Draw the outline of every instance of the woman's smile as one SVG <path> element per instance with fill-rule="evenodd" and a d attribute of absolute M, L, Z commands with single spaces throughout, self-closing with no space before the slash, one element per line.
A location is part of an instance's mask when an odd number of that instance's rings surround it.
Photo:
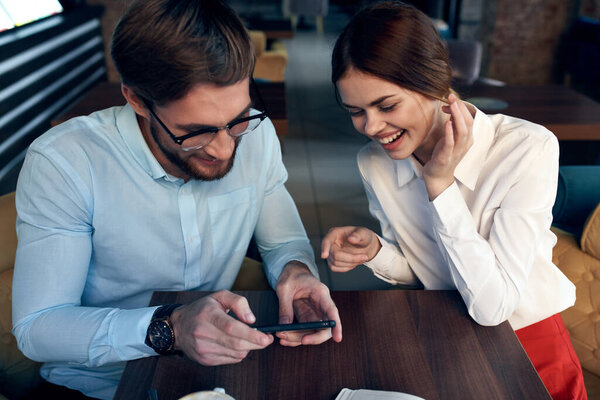
<path fill-rule="evenodd" d="M 397 141 L 406 131 L 405 129 L 400 129 L 390 135 L 387 135 L 387 134 L 376 137 L 375 140 L 379 142 L 380 144 L 385 145 L 390 144 Z"/>

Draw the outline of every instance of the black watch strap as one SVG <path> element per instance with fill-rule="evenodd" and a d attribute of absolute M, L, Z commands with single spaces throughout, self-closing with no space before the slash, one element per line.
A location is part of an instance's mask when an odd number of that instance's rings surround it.
<path fill-rule="evenodd" d="M 161 306 L 156 309 L 152 317 L 152 321 L 165 318 L 170 316 L 174 310 L 183 305 L 178 303 L 173 303 L 175 304 L 170 304 Z"/>

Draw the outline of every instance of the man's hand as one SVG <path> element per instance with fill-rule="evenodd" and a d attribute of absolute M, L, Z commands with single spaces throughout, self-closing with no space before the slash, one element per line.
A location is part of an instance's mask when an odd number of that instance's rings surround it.
<path fill-rule="evenodd" d="M 347 272 L 364 263 L 374 258 L 382 247 L 375 233 L 366 228 L 350 226 L 338 227 L 330 229 L 328 233 L 322 241 L 322 250 L 321 257 L 327 260 L 331 270 L 335 272 Z"/>
<path fill-rule="evenodd" d="M 251 310 L 246 298 L 239 296 L 228 291 L 220 291 L 178 308 L 171 314 L 171 321 L 175 335 L 175 348 L 184 352 L 187 356 L 203 365 L 208 366 L 237 363 L 244 359 L 251 350 L 263 349 L 272 343 L 274 339 L 272 335 L 262 333 L 246 325 L 254 323 L 256 319 Z M 227 314 L 231 309 L 240 320 L 240 322 Z"/>
<path fill-rule="evenodd" d="M 279 300 L 279 323 L 283 324 L 292 323 L 295 315 L 299 322 L 306 322 L 318 320 L 333 320 L 337 323 L 334 328 L 312 331 L 292 331 L 275 333 L 283 346 L 313 345 L 323 343 L 333 336 L 334 341 L 338 342 L 342 341 L 342 329 L 341 322 L 337 308 L 331 298 L 328 288 L 314 276 L 304 264 L 296 261 L 291 261 L 286 265 L 277 282 L 276 290 Z"/>
<path fill-rule="evenodd" d="M 423 176 L 429 196 L 431 202 L 454 182 L 454 173 L 457 166 L 463 158 L 473 143 L 473 135 L 472 131 L 473 123 L 473 116 L 464 102 L 460 101 L 453 93 L 448 96 L 449 105 L 442 108 L 445 113 L 450 114 L 450 119 L 445 123 L 444 130 L 444 135 L 435 146 L 430 160 L 424 165 L 423 172 Z"/>

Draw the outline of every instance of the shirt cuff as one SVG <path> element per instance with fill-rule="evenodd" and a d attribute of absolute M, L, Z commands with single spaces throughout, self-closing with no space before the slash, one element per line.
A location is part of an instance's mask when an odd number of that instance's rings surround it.
<path fill-rule="evenodd" d="M 277 251 L 277 255 L 272 254 L 264 255 L 263 258 L 263 262 L 269 267 L 267 272 L 267 278 L 272 288 L 275 289 L 280 275 L 290 261 L 297 261 L 306 265 L 312 274 L 318 279 L 320 279 L 318 270 L 314 262 L 314 254 L 309 244 L 299 241 L 301 242 L 292 242 L 285 245 L 284 248 Z"/>
<path fill-rule="evenodd" d="M 157 307 L 146 307 L 137 309 L 127 309 L 113 310 L 107 317 L 107 323 L 103 325 L 105 328 L 98 331 L 90 348 L 90 359 L 95 361 L 95 364 L 100 365 L 111 362 L 136 359 L 157 354 L 152 349 L 145 344 L 146 333 L 153 314 Z M 108 342 L 110 347 L 106 348 L 104 343 Z M 108 351 L 111 347 L 115 352 Z"/>
<path fill-rule="evenodd" d="M 396 251 L 392 245 L 378 235 L 376 235 L 382 247 L 373 259 L 364 263 L 364 265 L 372 270 L 375 276 L 382 280 L 391 284 L 396 284 L 400 283 L 392 278 L 392 273 L 397 256 Z"/>
<path fill-rule="evenodd" d="M 460 191 L 456 182 L 453 182 L 448 188 L 439 195 L 430 203 L 433 211 L 433 220 L 434 224 L 440 233 L 447 233 L 451 231 L 455 232 L 453 235 L 460 234 L 461 227 L 468 227 L 471 225 L 463 223 L 465 217 L 471 218 L 471 214 Z M 454 227 L 449 230 L 448 227 Z"/>
<path fill-rule="evenodd" d="M 145 344 L 145 340 L 148 327 L 154 313 L 159 306 L 154 307 L 148 307 L 139 309 L 125 310 L 121 310 L 118 314 L 116 323 L 119 327 L 119 331 L 122 336 L 117 340 L 125 346 L 125 349 L 129 349 L 133 352 L 139 351 L 145 355 L 152 355 L 155 353 L 150 347 Z M 133 334 L 135 331 L 135 337 Z"/>

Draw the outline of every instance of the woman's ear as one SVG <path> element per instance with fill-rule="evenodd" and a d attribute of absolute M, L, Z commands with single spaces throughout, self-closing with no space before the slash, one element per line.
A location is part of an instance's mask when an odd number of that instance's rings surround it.
<path fill-rule="evenodd" d="M 149 113 L 144 103 L 132 89 L 126 85 L 122 83 L 121 86 L 121 91 L 124 97 L 131 106 L 134 109 L 135 113 L 147 119 L 150 119 Z"/>

